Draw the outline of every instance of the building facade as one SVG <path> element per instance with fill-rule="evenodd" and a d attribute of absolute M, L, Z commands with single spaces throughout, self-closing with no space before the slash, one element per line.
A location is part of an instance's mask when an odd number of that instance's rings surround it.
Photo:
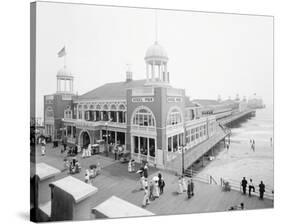
<path fill-rule="evenodd" d="M 214 115 L 203 116 L 200 105 L 191 102 L 185 94 L 185 90 L 172 87 L 170 83 L 170 75 L 168 69 L 168 57 L 166 51 L 156 41 L 146 52 L 144 60 L 146 65 L 146 77 L 142 80 L 133 80 L 133 74 L 129 68 L 126 74 L 126 79 L 122 82 L 109 83 L 101 86 L 91 91 L 79 96 L 73 95 L 73 77 L 69 71 L 64 68 L 58 72 L 57 93 L 50 95 L 44 97 L 44 109 L 45 127 L 48 133 L 54 136 L 59 134 L 67 136 L 67 142 L 71 144 L 78 144 L 83 147 L 104 142 L 114 146 L 122 146 L 125 151 L 130 152 L 132 158 L 134 158 L 137 162 L 146 161 L 152 166 L 163 168 L 172 160 L 180 154 L 182 150 L 188 150 L 209 138 L 216 133 L 216 129 L 220 128 Z"/>

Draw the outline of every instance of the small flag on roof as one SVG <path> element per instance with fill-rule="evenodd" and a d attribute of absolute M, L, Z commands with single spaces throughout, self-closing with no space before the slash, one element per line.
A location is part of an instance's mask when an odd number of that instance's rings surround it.
<path fill-rule="evenodd" d="M 62 57 L 66 55 L 65 45 L 58 53 L 58 57 Z"/>

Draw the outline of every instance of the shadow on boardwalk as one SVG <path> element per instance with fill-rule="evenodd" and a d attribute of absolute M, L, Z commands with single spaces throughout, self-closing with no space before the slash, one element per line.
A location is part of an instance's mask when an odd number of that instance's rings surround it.
<path fill-rule="evenodd" d="M 231 206 L 238 205 L 242 202 L 244 203 L 246 209 L 252 209 L 273 208 L 273 201 L 266 199 L 262 201 L 255 197 L 250 198 L 236 191 L 226 192 L 222 192 L 220 186 L 207 184 L 201 182 L 195 181 L 195 196 L 188 200 L 186 193 L 178 195 L 177 193 L 177 177 L 170 173 L 164 171 L 160 171 L 164 178 L 166 185 L 164 190 L 164 194 L 147 206 L 146 209 L 158 215 L 178 214 L 225 211 L 229 209 Z M 140 186 L 139 179 L 140 175 L 136 173 L 127 173 L 127 164 L 123 164 L 110 158 L 106 158 L 102 156 L 95 156 L 82 160 L 80 156 L 76 156 L 82 165 L 82 172 L 73 176 L 83 181 L 84 181 L 85 168 L 88 168 L 92 164 L 99 162 L 103 168 L 101 174 L 94 179 L 93 185 L 99 189 L 90 205 L 89 210 L 101 203 L 113 195 L 117 196 L 138 206 L 141 206 L 144 192 L 140 190 Z M 37 154 L 37 162 L 44 162 L 57 168 L 62 169 L 62 161 L 64 156 L 60 154 L 58 149 L 47 149 L 46 156 L 42 157 Z M 153 168 L 149 168 L 149 179 L 158 174 L 158 170 Z M 57 177 L 61 178 L 68 175 L 67 172 L 64 172 Z"/>

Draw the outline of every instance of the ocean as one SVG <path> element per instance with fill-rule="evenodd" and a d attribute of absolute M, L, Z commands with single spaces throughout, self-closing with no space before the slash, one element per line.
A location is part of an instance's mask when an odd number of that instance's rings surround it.
<path fill-rule="evenodd" d="M 232 133 L 230 147 L 228 151 L 222 148 L 220 152 L 213 161 L 208 164 L 201 172 L 207 174 L 211 175 L 217 179 L 221 178 L 230 179 L 238 181 L 241 181 L 242 177 L 246 177 L 248 179 L 252 178 L 254 183 L 258 183 L 262 180 L 267 185 L 273 188 L 274 180 L 274 148 L 271 144 L 270 137 L 274 142 L 273 135 L 273 106 L 256 110 L 256 116 L 243 122 L 236 126 L 231 128 Z M 254 139 L 256 147 L 254 152 L 251 148 L 250 139 Z"/>

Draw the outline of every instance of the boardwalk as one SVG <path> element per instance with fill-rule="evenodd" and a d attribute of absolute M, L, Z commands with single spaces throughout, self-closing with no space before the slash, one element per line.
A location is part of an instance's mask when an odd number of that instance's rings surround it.
<path fill-rule="evenodd" d="M 189 167 L 195 162 L 199 159 L 210 150 L 217 144 L 225 138 L 229 133 L 229 132 L 224 130 L 219 126 L 218 125 L 216 133 L 212 136 L 208 138 L 208 139 L 197 145 L 196 145 L 188 150 L 184 153 L 184 165 L 185 169 Z M 167 164 L 168 168 L 173 171 L 180 173 L 182 172 L 182 157 L 179 153 L 179 155 Z"/>
<path fill-rule="evenodd" d="M 172 214 L 191 213 L 207 212 L 224 211 L 234 205 L 239 205 L 242 201 L 245 205 L 245 209 L 272 208 L 273 206 L 273 201 L 266 199 L 262 201 L 255 197 L 250 198 L 246 196 L 241 195 L 241 193 L 235 191 L 227 192 L 222 192 L 218 185 L 211 185 L 195 181 L 195 196 L 188 200 L 186 194 L 179 195 L 176 193 L 177 187 L 177 177 L 172 174 L 162 171 L 166 186 L 164 191 L 164 195 L 152 202 L 146 209 L 158 215 Z M 95 195 L 94 199 L 91 204 L 91 208 L 93 208 L 113 195 L 117 196 L 138 206 L 141 206 L 143 195 L 143 191 L 140 191 L 139 179 L 139 175 L 135 173 L 127 173 L 127 164 L 122 164 L 118 161 L 115 161 L 110 158 L 106 158 L 102 156 L 96 156 L 86 159 L 81 159 L 79 155 L 77 160 L 81 161 L 83 169 L 81 173 L 73 176 L 83 181 L 84 179 L 84 170 L 91 164 L 97 163 L 98 160 L 103 167 L 102 172 L 94 181 L 94 186 L 98 187 L 98 191 Z M 59 169 L 63 168 L 62 161 L 64 156 L 59 153 L 59 149 L 49 149 L 48 147 L 46 155 L 42 158 L 38 152 L 36 163 L 44 162 Z M 149 171 L 150 177 L 157 175 L 158 170 L 154 168 L 150 168 Z M 68 175 L 65 171 L 57 177 L 58 179 Z"/>

